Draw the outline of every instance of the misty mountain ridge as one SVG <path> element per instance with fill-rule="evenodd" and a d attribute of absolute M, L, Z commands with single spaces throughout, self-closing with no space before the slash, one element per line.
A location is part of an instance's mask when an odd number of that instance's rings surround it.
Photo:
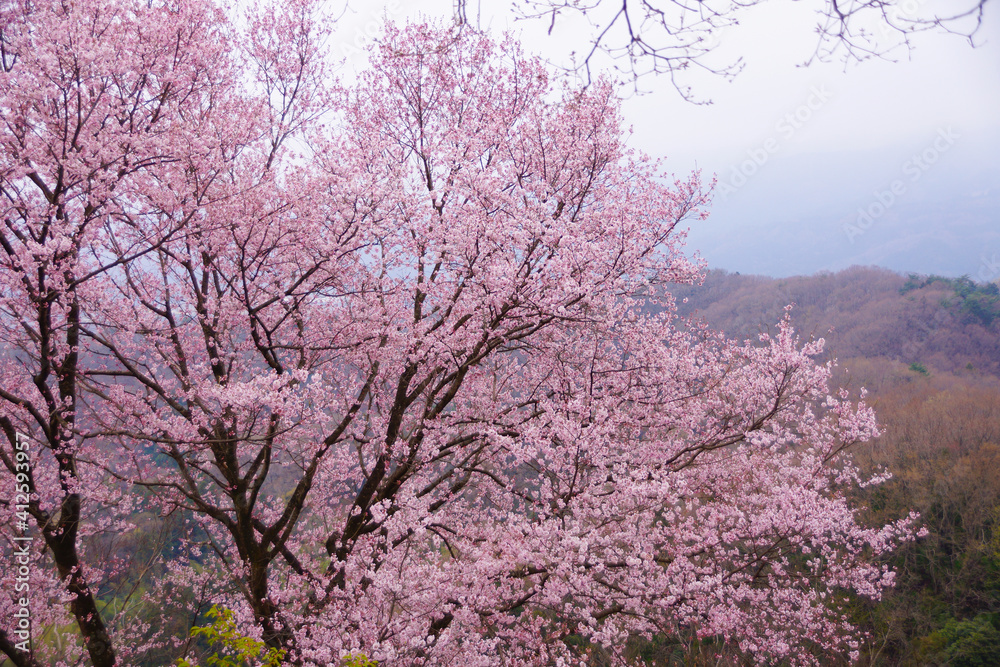
<path fill-rule="evenodd" d="M 876 265 L 902 272 L 910 271 L 954 277 L 967 275 L 983 283 L 1000 278 L 1000 167 L 993 157 L 1000 148 L 1000 138 L 967 134 L 945 128 L 925 142 L 865 151 L 770 155 L 763 161 L 762 151 L 751 149 L 734 158 L 730 166 L 716 170 L 717 184 L 709 220 L 692 224 L 687 247 L 700 252 L 710 265 L 744 273 L 778 276 L 807 275 L 822 271 L 838 271 L 856 265 Z"/>
<path fill-rule="evenodd" d="M 823 356 L 844 361 L 851 359 L 879 359 L 903 365 L 949 373 L 1000 376 L 1000 290 L 995 283 L 977 283 L 971 280 L 899 274 L 884 268 L 854 267 L 838 272 L 786 278 L 775 278 L 711 270 L 701 286 L 671 286 L 681 315 L 698 319 L 733 338 L 755 340 L 761 331 L 773 330 L 788 304 L 794 304 L 790 317 L 801 338 L 824 338 L 827 344 Z"/>

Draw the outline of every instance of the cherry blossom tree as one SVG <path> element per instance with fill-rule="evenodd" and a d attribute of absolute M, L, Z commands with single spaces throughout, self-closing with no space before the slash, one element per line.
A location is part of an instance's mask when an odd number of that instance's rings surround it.
<path fill-rule="evenodd" d="M 31 610 L 35 630 L 75 623 L 93 665 L 115 665 L 116 652 L 108 615 L 102 612 L 98 592 L 114 578 L 118 564 L 87 557 L 84 541 L 124 527 L 116 522 L 128 515 L 130 499 L 105 481 L 110 451 L 87 436 L 81 412 L 89 346 L 84 334 L 91 321 L 87 303 L 104 297 L 102 279 L 112 267 L 133 261 L 172 238 L 184 225 L 179 216 L 197 214 L 178 186 L 199 172 L 191 168 L 201 146 L 212 141 L 203 130 L 213 114 L 207 103 L 228 75 L 226 41 L 220 30 L 220 11 L 206 3 L 148 6 L 142 3 L 9 3 L 2 5 L 0 45 L 3 129 L 0 183 L 4 202 L 3 227 L 0 233 L 0 335 L 3 341 L 0 425 L 10 446 L 0 451 L 9 493 L 15 480 L 31 494 L 27 509 L 41 539 L 32 551 Z M 0 647 L 16 665 L 43 664 L 25 652 L 13 649 L 8 625 L 0 633 Z M 21 470 L 13 455 L 19 432 L 35 445 L 28 471 Z M 14 591 L 13 574 L 4 566 L 4 591 Z M 120 514 L 103 513 L 99 508 L 118 506 Z"/>
<path fill-rule="evenodd" d="M 812 361 L 823 341 L 799 342 L 786 316 L 773 334 L 739 344 L 677 316 L 669 284 L 699 281 L 701 266 L 681 254 L 684 221 L 702 219 L 709 199 L 697 176 L 667 181 L 659 164 L 629 149 L 612 86 L 601 82 L 582 91 L 553 84 L 545 67 L 513 42 L 435 26 L 389 27 L 356 85 L 333 83 L 321 48 L 330 33 L 319 6 L 303 0 L 233 18 L 206 1 L 83 0 L 4 5 L 2 99 L 4 225 L 0 233 L 1 427 L 4 489 L 25 485 L 32 533 L 30 599 L 34 636 L 72 626 L 80 641 L 36 643 L 34 654 L 16 648 L 14 573 L 4 569 L 0 650 L 15 664 L 146 664 L 200 655 L 189 627 L 224 617 L 219 636 L 240 637 L 293 665 L 335 665 L 360 653 L 383 664 L 585 664 L 598 654 L 622 657 L 630 640 L 703 641 L 747 660 L 815 663 L 858 646 L 843 605 L 852 594 L 877 598 L 894 576 L 872 558 L 913 537 L 912 516 L 874 529 L 859 524 L 845 493 L 863 483 L 848 450 L 878 432 L 871 408 L 828 386 L 831 368 Z M 140 554 L 123 536 L 150 533 L 154 525 L 164 536 Z M 29 472 L 21 471 L 15 448 L 24 436 L 34 445 Z M 15 523 L 0 522 L 5 558 L 13 558 Z"/>

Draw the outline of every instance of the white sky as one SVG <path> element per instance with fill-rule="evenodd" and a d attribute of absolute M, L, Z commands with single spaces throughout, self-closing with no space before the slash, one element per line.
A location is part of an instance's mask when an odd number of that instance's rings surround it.
<path fill-rule="evenodd" d="M 934 173 L 947 181 L 948 169 L 955 169 L 953 181 L 977 169 L 997 171 L 1000 146 L 1000 6 L 991 2 L 975 50 L 959 36 L 930 33 L 915 36 L 913 51 L 899 50 L 895 62 L 872 60 L 846 68 L 840 63 L 815 63 L 808 68 L 798 67 L 815 48 L 813 3 L 771 0 L 742 14 L 741 24 L 721 35 L 720 62 L 742 55 L 746 66 L 732 83 L 704 72 L 688 77 L 696 97 L 712 99 L 712 105 L 695 105 L 681 99 L 667 79 L 647 77 L 641 83 L 649 93 L 625 99 L 623 111 L 634 132 L 629 143 L 656 158 L 667 158 L 667 168 L 681 176 L 696 166 L 724 182 L 755 149 L 778 146 L 757 178 L 718 209 L 716 234 L 725 234 L 735 205 L 746 219 L 765 216 L 764 207 L 752 212 L 753 200 L 788 196 L 787 216 L 801 217 L 810 206 L 831 206 L 829 197 L 809 201 L 795 180 L 796 156 L 859 156 L 858 171 L 870 170 L 844 198 L 861 202 L 894 178 L 911 152 L 929 145 L 940 129 L 950 127 L 961 137 Z M 556 62 L 567 63 L 570 51 L 583 49 L 589 26 L 581 19 L 558 23 L 551 37 L 546 34 L 546 21 L 515 21 L 508 1 L 468 0 L 467 17 L 493 32 L 512 30 L 528 48 Z M 450 0 L 395 0 L 372 2 L 352 0 L 342 18 L 335 50 L 376 34 L 385 19 L 448 18 L 453 10 Z M 705 253 L 711 263 L 736 270 L 754 270 L 733 265 L 733 258 Z M 885 156 L 887 165 L 878 171 L 871 166 L 871 155 Z M 798 112 L 800 121 L 791 133 L 785 116 Z M 692 244 L 699 240 L 708 251 L 715 240 L 692 234 Z M 815 91 L 822 91 L 826 101 L 812 97 L 814 109 L 803 108 Z M 932 9 L 936 0 L 901 0 Z M 351 57 L 348 67 L 363 67 L 363 56 Z M 876 252 L 861 260 L 886 264 Z M 837 260 L 823 261 L 816 268 L 837 268 Z M 849 214 L 859 204 L 853 203 L 835 215 Z M 942 4 L 954 10 L 955 0 Z M 846 158 L 837 164 L 853 164 Z"/>
<path fill-rule="evenodd" d="M 625 112 L 635 131 L 635 143 L 654 156 L 675 156 L 681 163 L 750 148 L 774 133 L 774 125 L 808 99 L 811 86 L 824 85 L 833 98 L 808 121 L 788 145 L 791 151 L 819 151 L 869 148 L 917 138 L 946 122 L 975 132 L 1000 128 L 1000 12 L 991 6 L 976 50 L 960 37 L 940 34 L 918 34 L 914 52 L 898 51 L 897 62 L 873 60 L 844 69 L 840 63 L 818 63 L 806 68 L 799 67 L 815 46 L 815 15 L 807 3 L 772 0 L 743 14 L 740 26 L 728 29 L 721 37 L 720 61 L 742 55 L 747 65 L 732 83 L 702 72 L 689 77 L 697 97 L 710 98 L 714 104 L 702 107 L 682 101 L 667 80 L 647 77 L 642 84 L 652 92 L 626 100 Z M 587 34 L 587 24 L 578 19 L 557 24 L 552 36 L 546 35 L 546 21 L 514 21 L 508 1 L 468 0 L 470 23 L 480 7 L 480 25 L 496 32 L 511 30 L 522 35 L 524 44 L 557 62 L 566 62 L 568 53 L 583 46 L 579 36 Z M 351 0 L 337 36 L 350 44 L 358 37 L 358 30 L 373 32 L 386 16 L 398 20 L 423 16 L 448 17 L 453 9 L 449 0 L 397 0 L 389 3 Z"/>

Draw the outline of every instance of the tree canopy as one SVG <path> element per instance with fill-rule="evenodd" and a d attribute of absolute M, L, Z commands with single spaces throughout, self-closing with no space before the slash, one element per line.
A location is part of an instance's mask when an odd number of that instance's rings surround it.
<path fill-rule="evenodd" d="M 877 599 L 894 574 L 872 558 L 913 537 L 912 516 L 875 528 L 858 523 L 848 493 L 864 483 L 847 450 L 878 433 L 871 408 L 828 385 L 832 368 L 813 361 L 823 342 L 799 343 L 786 317 L 773 335 L 740 344 L 678 318 L 668 285 L 700 280 L 700 265 L 682 255 L 683 225 L 704 215 L 708 199 L 696 175 L 664 185 L 660 165 L 627 148 L 614 89 L 605 82 L 580 90 L 554 85 L 545 66 L 510 41 L 434 25 L 389 26 L 359 83 L 345 87 L 331 78 L 322 48 L 329 27 L 310 0 L 253 8 L 237 21 L 209 1 L 83 0 L 4 4 L 0 83 L 0 185 L 4 209 L 0 240 L 0 457 L 9 510 L 25 519 L 0 523 L 4 562 L 30 537 L 23 568 L 2 569 L 0 651 L 17 667 L 52 664 L 135 665 L 202 659 L 208 638 L 240 655 L 304 666 L 346 663 L 496 665 L 585 663 L 600 652 L 621 655 L 632 638 L 714 643 L 756 662 L 815 663 L 857 650 L 855 631 L 843 612 L 847 592 Z M 34 641 L 25 652 L 16 615 L 29 608 Z M 49 632 L 76 632 L 76 642 L 42 641 Z"/>

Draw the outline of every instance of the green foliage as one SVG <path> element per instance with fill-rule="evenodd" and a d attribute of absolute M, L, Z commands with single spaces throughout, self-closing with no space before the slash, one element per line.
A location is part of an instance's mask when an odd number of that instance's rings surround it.
<path fill-rule="evenodd" d="M 910 363 L 909 370 L 925 376 L 929 376 L 929 372 L 924 364 L 917 362 Z"/>
<path fill-rule="evenodd" d="M 936 283 L 940 283 L 949 288 L 954 289 L 955 280 L 945 277 L 933 274 L 926 276 L 910 273 L 904 285 L 899 289 L 900 294 L 906 294 L 907 292 L 928 287 Z M 967 280 L 969 278 L 963 277 Z"/>
<path fill-rule="evenodd" d="M 919 275 L 911 273 L 903 285 L 899 290 L 899 292 L 902 296 L 911 291 L 919 289 L 923 286 L 923 281 Z"/>
<path fill-rule="evenodd" d="M 951 290 L 957 298 L 958 309 L 986 326 L 990 326 L 995 320 L 1000 319 L 1000 287 L 995 283 L 978 284 L 966 276 L 955 279 L 951 279 L 935 275 L 923 277 L 911 273 L 899 291 L 902 295 L 937 283 Z M 952 307 L 953 301 L 947 298 L 941 301 L 944 307 Z"/>
<path fill-rule="evenodd" d="M 919 651 L 923 660 L 933 663 L 946 664 L 952 667 L 987 667 L 1000 664 L 1000 614 L 984 614 L 976 615 L 973 619 L 961 621 L 954 619 L 947 622 L 944 627 L 919 641 Z"/>
<path fill-rule="evenodd" d="M 992 290 L 985 290 L 975 292 L 966 297 L 963 303 L 963 310 L 983 322 L 984 325 L 989 325 L 1000 316 L 1000 298 L 996 293 L 996 285 L 991 283 Z"/>
<path fill-rule="evenodd" d="M 208 625 L 196 627 L 191 630 L 191 636 L 202 640 L 207 643 L 212 652 L 204 658 L 204 664 L 210 667 L 280 667 L 283 663 L 285 651 L 267 647 L 264 642 L 240 634 L 235 623 L 235 615 L 231 610 L 214 605 L 206 614 L 210 622 Z M 343 658 L 339 667 L 379 667 L 378 662 L 369 658 L 364 653 L 352 653 Z M 175 667 L 194 667 L 194 663 L 182 657 L 175 662 Z"/>
<path fill-rule="evenodd" d="M 238 633 L 235 622 L 235 614 L 230 610 L 214 605 L 206 614 L 210 621 L 209 625 L 192 628 L 191 636 L 203 638 L 214 652 L 206 658 L 206 664 L 210 667 L 244 667 L 249 664 L 258 667 L 280 667 L 286 651 L 266 647 L 265 643 Z M 181 657 L 176 663 L 177 667 L 193 667 L 193 663 Z M 362 663 L 351 667 L 371 667 Z"/>

